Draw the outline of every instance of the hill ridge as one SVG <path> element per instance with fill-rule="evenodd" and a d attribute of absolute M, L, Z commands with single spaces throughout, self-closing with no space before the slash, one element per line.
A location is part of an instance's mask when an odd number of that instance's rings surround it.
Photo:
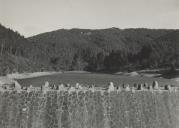
<path fill-rule="evenodd" d="M 139 28 L 123 29 L 112 27 L 114 28 L 100 29 L 81 29 L 77 28 L 71 29 L 60 29 L 49 32 L 42 33 L 28 38 L 25 38 L 19 34 L 1 25 L 0 28 L 0 48 L 2 52 L 0 62 L 1 67 L 0 71 L 5 73 L 10 72 L 10 73 L 15 71 L 20 72 L 49 71 L 72 70 L 82 70 L 100 72 L 102 71 L 107 72 L 130 71 L 141 69 L 150 68 L 158 68 L 168 66 L 173 64 L 178 65 L 178 51 L 175 49 L 179 47 L 177 44 L 178 40 L 177 36 L 179 31 L 179 30 L 167 29 L 157 29 Z M 29 66 L 29 68 L 22 69 L 17 60 L 12 60 L 12 56 L 21 60 L 24 60 L 22 66 L 26 67 Z"/>

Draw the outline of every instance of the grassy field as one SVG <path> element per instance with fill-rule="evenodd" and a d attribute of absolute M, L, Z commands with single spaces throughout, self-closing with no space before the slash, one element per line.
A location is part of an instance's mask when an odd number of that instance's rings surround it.
<path fill-rule="evenodd" d="M 118 75 L 94 73 L 80 73 L 72 72 L 68 72 L 66 73 L 61 73 L 53 75 L 43 76 L 36 77 L 34 78 L 30 78 L 18 80 L 18 81 L 21 85 L 26 86 L 32 85 L 35 86 L 39 86 L 45 83 L 45 81 L 48 81 L 53 84 L 66 83 L 72 84 L 73 85 L 78 82 L 84 85 L 94 84 L 97 86 L 101 86 L 101 87 L 106 85 L 111 81 L 115 83 L 113 84 L 117 84 L 122 85 L 123 83 L 125 84 L 129 84 L 131 85 L 135 83 L 144 83 L 146 82 L 150 84 L 155 80 L 157 80 L 161 86 L 162 85 L 169 84 L 174 85 L 178 85 L 178 83 L 176 81 L 168 79 L 162 78 L 157 78 L 142 76 L 130 76 Z"/>

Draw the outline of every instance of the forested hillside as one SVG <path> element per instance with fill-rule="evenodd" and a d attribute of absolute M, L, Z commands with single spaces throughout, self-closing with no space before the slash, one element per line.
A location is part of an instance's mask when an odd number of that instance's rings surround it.
<path fill-rule="evenodd" d="M 72 29 L 68 30 L 62 29 L 37 35 L 26 39 L 18 33 L 4 27 L 5 26 L 0 25 L 0 72 L 4 74 L 17 71 L 20 72 L 29 72 L 47 70 L 47 71 L 52 70 L 58 71 L 61 70 L 85 70 L 99 72 L 97 71 L 114 72 L 126 70 L 130 71 L 138 69 L 152 68 L 156 68 L 169 66 L 173 64 L 178 66 L 179 62 L 179 44 L 178 40 L 179 36 L 179 30 L 149 29 L 142 28 L 138 29 L 122 29 L 114 28 L 93 30 L 85 29 Z"/>
<path fill-rule="evenodd" d="M 10 29 L 5 28 L 4 26 L 0 25 L 0 75 L 4 75 L 8 73 L 15 72 L 26 72 L 36 70 L 36 62 L 33 62 L 32 59 L 36 52 L 34 52 L 35 48 L 33 44 L 26 39 L 17 32 L 15 32 Z"/>
<path fill-rule="evenodd" d="M 179 49 L 178 40 L 179 30 L 166 30 L 140 29 L 126 29 L 110 28 L 108 29 L 95 30 L 81 29 L 77 29 L 65 30 L 63 29 L 51 32 L 45 33 L 29 38 L 29 41 L 35 42 L 41 49 L 41 59 L 47 63 L 48 63 L 56 70 L 64 69 L 65 70 L 78 70 L 101 71 L 110 71 L 131 70 L 147 68 L 156 68 L 161 67 L 168 66 L 172 64 L 176 64 L 176 59 L 179 52 L 175 49 Z"/>

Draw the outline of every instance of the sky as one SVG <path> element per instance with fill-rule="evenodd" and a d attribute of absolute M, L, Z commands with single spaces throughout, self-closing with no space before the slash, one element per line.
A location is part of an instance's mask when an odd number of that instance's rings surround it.
<path fill-rule="evenodd" d="M 32 36 L 41 33 L 64 28 L 64 29 L 79 28 L 100 29 L 113 27 L 122 28 L 120 29 L 129 28 L 152 28 L 157 29 L 161 28 L 170 29 L 179 29 L 179 0 L 0 0 L 0 23 L 5 26 L 10 28 L 18 32 L 26 37 Z"/>

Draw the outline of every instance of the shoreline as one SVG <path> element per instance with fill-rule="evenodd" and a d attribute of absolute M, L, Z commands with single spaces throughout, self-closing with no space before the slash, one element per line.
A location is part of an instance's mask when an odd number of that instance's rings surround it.
<path fill-rule="evenodd" d="M 32 73 L 17 73 L 7 74 L 6 76 L 10 79 L 22 79 L 33 78 L 37 77 L 46 76 L 58 74 L 61 74 L 63 72 L 36 72 Z"/>
<path fill-rule="evenodd" d="M 25 79 L 39 77 L 43 76 L 47 76 L 59 74 L 68 73 L 89 73 L 91 72 L 83 71 L 64 71 L 66 72 L 58 71 L 59 72 L 51 71 L 53 72 L 48 71 L 46 72 L 40 72 L 26 73 L 17 73 L 7 74 L 6 77 L 10 79 Z M 0 77 L 2 77 L 1 75 Z"/>

